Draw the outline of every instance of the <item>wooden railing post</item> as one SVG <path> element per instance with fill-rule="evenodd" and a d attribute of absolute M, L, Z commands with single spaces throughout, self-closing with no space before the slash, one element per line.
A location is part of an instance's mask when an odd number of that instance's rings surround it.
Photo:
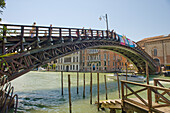
<path fill-rule="evenodd" d="M 98 40 L 99 36 L 99 31 L 97 29 L 96 33 L 97 31 L 97 36 L 96 36 Z"/>
<path fill-rule="evenodd" d="M 5 55 L 5 40 L 6 36 L 7 26 L 5 24 L 3 27 L 3 34 L 2 47 L 2 51 L 1 49 L 3 55 L 4 53 Z"/>
<path fill-rule="evenodd" d="M 69 37 L 71 40 L 71 29 L 69 27 Z"/>
<path fill-rule="evenodd" d="M 121 87 L 122 99 L 122 110 L 123 112 L 124 104 L 124 98 L 125 100 L 124 93 L 124 84 L 125 84 L 122 80 L 121 82 Z"/>
<path fill-rule="evenodd" d="M 125 63 L 126 69 L 126 82 L 127 80 L 127 63 Z M 127 86 L 126 88 L 126 96 L 127 94 Z"/>
<path fill-rule="evenodd" d="M 78 28 L 77 30 L 77 35 L 78 39 L 80 37 L 80 33 Z"/>
<path fill-rule="evenodd" d="M 125 83 L 121 81 L 121 88 L 122 98 L 123 102 L 125 98 L 124 97 L 124 85 Z"/>
<path fill-rule="evenodd" d="M 63 29 L 59 28 L 59 37 L 62 38 L 62 30 Z"/>
<path fill-rule="evenodd" d="M 109 37 L 109 32 L 110 31 L 106 30 L 107 40 Z"/>
<path fill-rule="evenodd" d="M 86 35 L 87 31 L 85 29 L 84 31 L 85 39 L 87 39 L 87 33 Z"/>
<path fill-rule="evenodd" d="M 118 71 L 117 73 L 117 77 L 118 89 L 119 99 L 120 97 L 120 87 L 119 80 Z"/>
<path fill-rule="evenodd" d="M 23 38 L 24 40 L 24 26 L 21 26 L 21 40 L 20 38 L 21 46 L 21 52 L 24 51 Z"/>
<path fill-rule="evenodd" d="M 149 73 L 148 66 L 148 62 L 146 60 L 146 69 L 147 81 L 148 86 L 149 84 Z"/>
<path fill-rule="evenodd" d="M 91 30 L 91 35 L 92 39 L 96 39 L 93 37 L 93 30 Z"/>
<path fill-rule="evenodd" d="M 155 92 L 155 103 L 158 103 L 158 96 Z M 154 78 L 154 86 L 158 86 L 157 85 L 158 80 L 155 80 Z M 156 88 L 155 90 L 157 91 Z"/>
<path fill-rule="evenodd" d="M 102 37 L 104 40 L 104 32 L 102 30 Z"/>
<path fill-rule="evenodd" d="M 148 99 L 148 103 L 149 113 L 153 112 L 151 111 L 152 109 L 152 95 L 151 88 L 149 86 L 147 91 Z"/>

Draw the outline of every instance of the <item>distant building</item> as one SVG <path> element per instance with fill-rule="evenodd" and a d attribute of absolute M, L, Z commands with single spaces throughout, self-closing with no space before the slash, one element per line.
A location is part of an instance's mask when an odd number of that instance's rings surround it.
<path fill-rule="evenodd" d="M 91 71 L 108 72 L 121 71 L 125 71 L 126 67 L 125 68 L 125 63 L 127 62 L 126 58 L 125 58 L 122 56 L 113 52 L 113 51 L 104 50 L 92 49 L 85 49 L 87 50 L 82 50 L 81 52 L 80 69 L 81 67 L 80 71 Z M 130 64 L 129 62 L 128 65 Z"/>
<path fill-rule="evenodd" d="M 76 52 L 74 53 L 73 53 L 64 57 L 57 59 L 56 68 L 57 71 L 79 71 L 80 69 L 80 52 Z"/>
<path fill-rule="evenodd" d="M 160 64 L 162 65 L 160 66 L 165 66 L 170 64 L 170 35 L 165 36 L 163 35 L 159 36 L 158 36 L 146 38 L 142 40 L 137 42 L 154 60 Z"/>

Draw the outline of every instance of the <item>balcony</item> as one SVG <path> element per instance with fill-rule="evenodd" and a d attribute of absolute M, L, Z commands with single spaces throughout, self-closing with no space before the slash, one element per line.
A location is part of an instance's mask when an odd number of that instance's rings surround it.
<path fill-rule="evenodd" d="M 87 62 L 100 62 L 102 60 L 98 59 L 94 59 L 90 60 L 87 60 Z"/>
<path fill-rule="evenodd" d="M 91 50 L 88 50 L 88 54 L 98 54 L 100 50 L 93 49 L 89 49 Z"/>

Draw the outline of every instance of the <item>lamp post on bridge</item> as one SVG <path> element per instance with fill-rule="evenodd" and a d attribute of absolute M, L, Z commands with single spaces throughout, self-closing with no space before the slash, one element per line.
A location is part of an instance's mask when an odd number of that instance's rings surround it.
<path fill-rule="evenodd" d="M 106 21 L 107 32 L 109 30 L 108 25 L 108 18 L 106 13 L 105 16 L 100 16 L 99 19 L 101 22 L 102 18 Z"/>

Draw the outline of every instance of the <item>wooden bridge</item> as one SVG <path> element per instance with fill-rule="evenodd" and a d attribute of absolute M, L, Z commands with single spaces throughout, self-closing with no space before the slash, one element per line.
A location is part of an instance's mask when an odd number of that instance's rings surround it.
<path fill-rule="evenodd" d="M 147 85 L 123 80 L 121 81 L 121 85 L 122 99 L 109 100 L 101 101 L 100 102 L 97 106 L 103 109 L 109 108 L 110 109 L 110 113 L 115 113 L 116 111 L 116 109 L 122 109 L 123 112 L 131 113 L 135 112 L 140 113 L 153 113 L 151 112 L 158 113 L 170 113 L 170 90 L 169 88 L 165 88 L 161 82 L 161 81 L 165 82 L 170 83 L 170 80 L 166 79 L 154 79 L 154 86 L 152 85 Z M 135 91 L 132 86 L 136 86 L 140 88 L 139 89 Z M 142 97 L 145 96 L 146 93 L 147 95 L 145 99 Z M 151 97 L 154 95 L 155 98 Z M 143 92 L 142 94 L 140 93 Z M 159 88 L 158 86 L 159 84 Z"/>
<path fill-rule="evenodd" d="M 121 54 L 134 64 L 137 68 L 139 72 L 145 72 L 146 70 L 145 66 L 148 61 L 149 72 L 155 72 L 157 68 L 157 65 L 152 58 L 135 43 L 134 42 L 135 47 L 131 47 L 128 45 L 122 45 L 120 42 L 120 35 L 114 32 L 106 31 L 102 30 L 86 29 L 68 28 L 56 27 L 34 26 L 22 25 L 0 24 L 1 37 L 0 44 L 0 76 L 4 76 L 4 75 L 8 76 L 9 81 L 14 79 L 28 72 L 34 68 L 43 65 L 56 59 L 75 52 L 86 49 L 105 49 L 113 51 Z"/>

